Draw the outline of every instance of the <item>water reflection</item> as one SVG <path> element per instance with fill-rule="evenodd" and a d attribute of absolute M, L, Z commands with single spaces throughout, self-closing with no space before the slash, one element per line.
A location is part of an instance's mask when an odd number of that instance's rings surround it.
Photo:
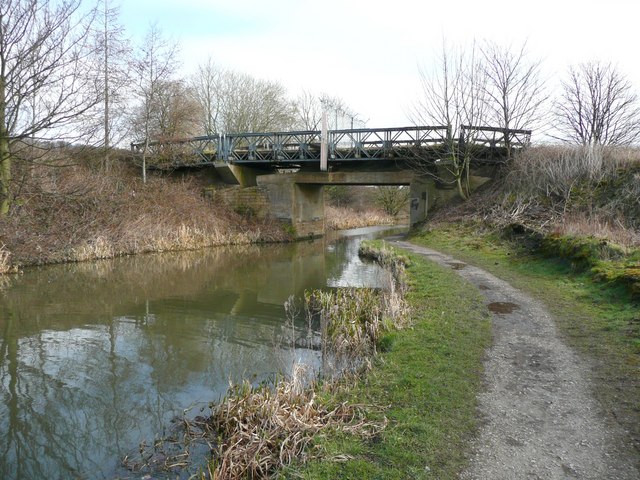
<path fill-rule="evenodd" d="M 13 279 L 0 296 L 0 479 L 111 478 L 117 474 L 122 457 L 141 442 L 165 433 L 172 417 L 191 405 L 203 405 L 225 393 L 229 380 L 262 379 L 287 368 L 297 359 L 316 362 L 316 351 L 278 347 L 278 338 L 283 335 L 284 302 L 291 294 L 300 295 L 305 289 L 356 283 L 377 277 L 374 267 L 360 263 L 355 253 L 361 236 L 330 242 L 320 241 L 287 245 L 255 246 L 135 257 L 38 269 Z"/>

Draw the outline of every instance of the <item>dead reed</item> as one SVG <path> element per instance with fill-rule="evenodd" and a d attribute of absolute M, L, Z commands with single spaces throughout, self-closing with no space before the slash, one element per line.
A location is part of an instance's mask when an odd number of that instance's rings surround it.
<path fill-rule="evenodd" d="M 208 420 L 208 426 L 221 440 L 214 451 L 214 464 L 213 479 L 269 478 L 278 470 L 294 461 L 304 461 L 310 454 L 306 448 L 317 433 L 328 428 L 340 429 L 365 437 L 374 435 L 384 428 L 384 424 L 367 421 L 364 407 L 342 403 L 334 407 L 328 407 L 317 399 L 314 389 L 309 388 L 294 375 L 292 380 L 281 380 L 273 386 L 252 387 L 247 383 L 233 386 L 224 400 L 213 408 L 211 416 Z"/>
<path fill-rule="evenodd" d="M 373 208 L 362 211 L 344 206 L 326 205 L 325 209 L 326 223 L 326 228 L 330 230 L 337 230 L 359 228 L 377 225 L 396 225 L 399 219 Z"/>
<path fill-rule="evenodd" d="M 499 228 L 515 224 L 519 224 L 542 233 L 558 232 L 609 239 L 627 246 L 638 246 L 638 233 L 640 229 L 640 148 L 601 147 L 540 146 L 528 149 L 516 156 L 503 182 L 494 184 L 493 189 L 456 208 L 449 208 L 439 216 L 446 222 L 457 218 L 466 219 L 473 218 Z"/>
<path fill-rule="evenodd" d="M 142 444 L 136 454 L 125 458 L 124 463 L 127 468 L 138 473 L 178 472 L 192 465 L 194 445 L 205 446 L 212 458 L 201 472 L 190 478 L 225 480 L 248 479 L 270 479 L 285 466 L 312 458 L 321 453 L 310 451 L 308 447 L 314 436 L 326 429 L 339 430 L 365 438 L 373 437 L 385 428 L 387 420 L 373 421 L 367 419 L 367 410 L 372 407 L 342 403 L 330 406 L 316 395 L 316 389 L 306 378 L 304 365 L 296 365 L 290 378 L 253 386 L 248 382 L 231 384 L 225 397 L 219 402 L 210 406 L 212 412 L 208 417 L 197 416 L 193 419 L 184 418 L 178 422 L 175 434 L 171 437 L 154 442 L 150 445 Z"/>
<path fill-rule="evenodd" d="M 360 369 L 369 367 L 383 335 L 394 330 L 406 327 L 408 320 L 408 308 L 404 298 L 407 288 L 405 273 L 406 259 L 400 257 L 383 243 L 381 248 L 369 243 L 363 242 L 365 246 L 360 251 L 366 250 L 369 257 L 379 262 L 383 267 L 386 275 L 385 288 L 381 289 L 363 288 L 345 288 L 329 291 L 316 290 L 305 293 L 304 306 L 306 317 L 318 319 L 321 328 L 322 350 L 322 375 L 329 378 Z"/>
<path fill-rule="evenodd" d="M 11 272 L 10 253 L 4 244 L 0 244 L 0 274 Z"/>

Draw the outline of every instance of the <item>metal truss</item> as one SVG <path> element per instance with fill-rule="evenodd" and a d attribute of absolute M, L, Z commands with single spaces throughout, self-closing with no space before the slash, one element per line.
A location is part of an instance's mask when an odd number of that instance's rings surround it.
<path fill-rule="evenodd" d="M 293 132 L 243 133 L 204 136 L 182 139 L 150 142 L 147 149 L 150 154 L 174 165 L 186 166 L 221 162 L 236 164 L 266 164 L 287 166 L 319 161 L 322 140 L 320 131 L 291 131 Z M 395 128 L 332 130 L 327 133 L 327 139 L 329 161 L 360 161 L 396 159 L 400 160 L 414 156 L 416 152 L 426 151 L 453 141 L 460 144 L 471 143 L 481 148 L 499 149 L 508 147 L 518 149 L 530 144 L 531 131 L 488 127 L 462 126 L 460 139 L 452 139 L 451 128 L 446 126 L 414 126 Z M 144 149 L 144 143 L 131 143 L 132 151 L 139 153 Z"/>
<path fill-rule="evenodd" d="M 405 156 L 408 149 L 422 148 L 444 143 L 451 130 L 446 126 L 420 127 L 412 127 L 373 129 L 335 130 L 328 132 L 329 140 L 329 160 L 358 160 L 398 158 Z"/>
<path fill-rule="evenodd" d="M 298 131 L 296 132 L 252 133 L 233 134 L 223 135 L 221 139 L 221 154 L 218 158 L 227 163 L 259 162 L 263 161 L 277 163 L 282 162 L 287 163 L 320 159 L 321 131 Z"/>
<path fill-rule="evenodd" d="M 491 127 L 471 126 L 461 125 L 461 142 L 468 142 L 480 147 L 499 148 L 522 148 L 529 145 L 532 131 L 520 129 L 507 129 Z"/>

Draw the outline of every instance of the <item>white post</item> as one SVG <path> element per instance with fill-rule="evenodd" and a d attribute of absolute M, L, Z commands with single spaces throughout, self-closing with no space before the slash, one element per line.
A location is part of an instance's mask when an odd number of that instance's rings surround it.
<path fill-rule="evenodd" d="M 327 120 L 327 116 L 326 112 L 323 112 L 322 121 L 321 142 L 320 165 L 320 171 L 328 171 L 328 141 Z"/>

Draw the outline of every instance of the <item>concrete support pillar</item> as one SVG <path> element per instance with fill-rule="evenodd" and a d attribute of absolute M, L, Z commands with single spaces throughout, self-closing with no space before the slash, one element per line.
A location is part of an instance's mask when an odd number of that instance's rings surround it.
<path fill-rule="evenodd" d="M 292 178 L 281 175 L 270 175 L 261 177 L 261 185 L 266 189 L 270 204 L 271 213 L 274 217 L 285 221 L 291 225 L 296 238 L 306 238 L 323 236 L 325 227 L 324 218 L 324 203 L 323 186 L 319 184 L 300 184 L 294 183 Z"/>
<path fill-rule="evenodd" d="M 311 184 L 294 184 L 294 225 L 298 238 L 313 237 L 318 237 L 324 235 L 325 224 L 324 221 L 324 211 L 325 207 L 323 189 L 323 185 Z"/>
<path fill-rule="evenodd" d="M 429 207 L 435 195 L 435 185 L 433 180 L 424 178 L 415 178 L 411 181 L 410 188 L 410 224 L 411 226 L 426 219 Z"/>

